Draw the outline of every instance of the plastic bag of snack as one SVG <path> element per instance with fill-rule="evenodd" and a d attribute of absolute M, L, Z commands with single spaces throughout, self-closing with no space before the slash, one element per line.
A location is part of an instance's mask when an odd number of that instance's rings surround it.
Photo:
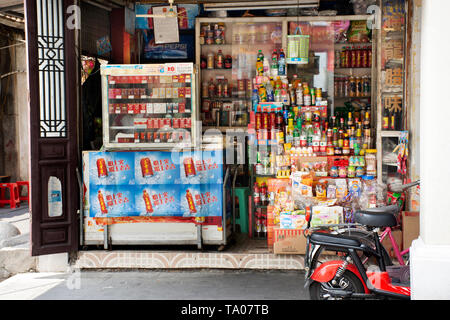
<path fill-rule="evenodd" d="M 319 182 L 316 186 L 315 189 L 316 193 L 316 197 L 321 198 L 326 198 L 327 185 L 328 184 Z"/>
<path fill-rule="evenodd" d="M 301 183 L 304 185 L 312 187 L 313 185 L 313 174 L 311 173 L 308 174 L 303 176 L 302 177 Z"/>
<path fill-rule="evenodd" d="M 347 42 L 347 32 L 350 25 L 350 21 L 346 20 L 348 21 L 338 21 L 332 22 L 333 28 L 334 26 L 334 31 L 335 43 L 343 43 Z"/>
<path fill-rule="evenodd" d="M 348 31 L 347 38 L 348 36 L 348 42 L 353 43 L 365 43 L 370 41 L 370 32 L 368 28 L 367 27 L 367 22 L 365 21 L 351 21 L 350 27 Z"/>

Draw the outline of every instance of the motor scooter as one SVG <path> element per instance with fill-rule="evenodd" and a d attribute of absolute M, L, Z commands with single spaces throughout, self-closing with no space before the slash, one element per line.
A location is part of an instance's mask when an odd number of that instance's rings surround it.
<path fill-rule="evenodd" d="M 366 227 L 371 233 L 375 249 L 357 237 L 343 234 L 335 234 L 320 232 L 313 232 L 308 235 L 305 256 L 306 283 L 305 287 L 309 287 L 310 298 L 314 300 L 341 299 L 384 299 L 389 298 L 410 299 L 411 293 L 409 277 L 401 277 L 405 274 L 409 274 L 409 266 L 389 266 L 390 262 L 386 261 L 386 252 L 379 239 L 378 230 L 384 227 L 394 227 L 398 225 L 398 215 L 401 208 L 395 205 L 386 207 L 357 211 L 354 216 L 355 222 Z M 341 259 L 327 261 L 319 265 L 319 257 L 322 250 L 335 251 Z M 361 260 L 361 256 L 375 257 L 376 265 L 365 266 Z M 417 181 L 396 189 L 404 190 L 421 182 Z M 309 229 L 311 217 L 307 217 Z"/>

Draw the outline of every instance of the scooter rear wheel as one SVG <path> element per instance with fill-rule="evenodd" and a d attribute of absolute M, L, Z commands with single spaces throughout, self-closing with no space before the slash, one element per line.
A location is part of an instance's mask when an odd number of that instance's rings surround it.
<path fill-rule="evenodd" d="M 309 290 L 311 300 L 337 300 L 341 298 L 335 297 L 326 289 L 328 287 L 348 291 L 355 293 L 364 293 L 365 291 L 364 287 L 359 278 L 355 274 L 350 271 L 346 270 L 343 274 L 337 281 L 337 285 L 332 285 L 331 282 L 325 283 L 324 284 L 315 281 L 310 285 Z"/>

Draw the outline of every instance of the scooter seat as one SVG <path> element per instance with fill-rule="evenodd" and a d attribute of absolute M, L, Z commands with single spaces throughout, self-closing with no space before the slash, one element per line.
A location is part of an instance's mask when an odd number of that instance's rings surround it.
<path fill-rule="evenodd" d="M 354 216 L 355 222 L 371 227 L 393 227 L 397 225 L 397 219 L 395 214 L 391 211 L 382 211 L 378 212 L 374 211 L 357 211 Z"/>
<path fill-rule="evenodd" d="M 347 236 L 341 235 L 335 235 L 327 233 L 319 232 L 314 232 L 313 234 L 312 232 L 310 239 L 311 243 L 315 244 L 328 245 L 333 245 L 349 247 L 359 247 L 362 245 L 361 244 L 360 240 L 354 237 Z"/>

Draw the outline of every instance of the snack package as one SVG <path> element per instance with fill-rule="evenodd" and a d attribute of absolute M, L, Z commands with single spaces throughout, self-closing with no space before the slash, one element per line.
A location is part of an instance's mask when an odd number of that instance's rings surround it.
<path fill-rule="evenodd" d="M 347 41 L 347 32 L 350 25 L 350 21 L 346 20 L 348 21 L 337 21 L 331 22 L 334 28 L 334 31 L 335 43 L 346 43 Z"/>
<path fill-rule="evenodd" d="M 366 21 L 351 21 L 350 27 L 347 34 L 348 40 L 348 42 L 353 43 L 366 43 L 370 41 L 369 32 Z"/>
<path fill-rule="evenodd" d="M 359 197 L 361 194 L 361 183 L 360 179 L 356 178 L 354 179 L 348 179 L 348 189 L 350 194 L 351 192 L 354 196 Z"/>
<path fill-rule="evenodd" d="M 343 207 L 338 206 L 330 207 L 318 206 L 314 206 L 312 210 L 311 227 L 315 227 L 320 225 L 339 224 L 343 219 Z"/>
<path fill-rule="evenodd" d="M 329 184 L 327 188 L 327 198 L 330 199 L 335 199 L 336 197 L 336 185 L 330 184 Z"/>
<path fill-rule="evenodd" d="M 325 183 L 320 183 L 320 182 L 316 185 L 315 189 L 316 193 L 316 197 L 321 198 L 326 198 L 327 184 Z"/>
<path fill-rule="evenodd" d="M 292 212 L 282 212 L 280 215 L 280 228 L 285 229 L 305 229 L 307 225 L 306 218 L 307 217 L 303 214 L 299 215 L 300 214 L 292 214 L 297 212 L 294 212 L 296 211 Z"/>
<path fill-rule="evenodd" d="M 346 179 L 336 179 L 336 198 L 341 199 L 347 196 L 348 189 L 347 187 L 347 183 Z"/>

